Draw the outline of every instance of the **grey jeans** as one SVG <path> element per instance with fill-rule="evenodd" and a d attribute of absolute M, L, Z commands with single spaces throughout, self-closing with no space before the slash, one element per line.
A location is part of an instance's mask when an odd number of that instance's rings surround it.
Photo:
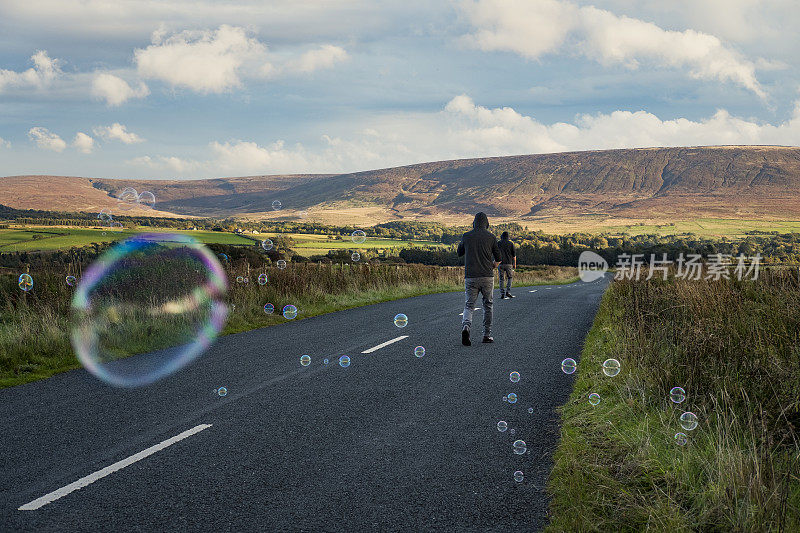
<path fill-rule="evenodd" d="M 479 293 L 482 294 L 484 315 L 483 323 L 485 336 L 491 336 L 493 296 L 494 277 L 482 277 L 480 278 L 465 278 L 465 295 L 466 299 L 462 323 L 462 327 L 468 327 L 471 329 L 474 306 Z"/>
<path fill-rule="evenodd" d="M 499 276 L 499 282 L 501 293 L 501 295 L 511 291 L 510 290 L 512 283 L 513 274 L 514 270 L 511 264 L 501 264 L 498 266 Z M 504 274 L 507 278 L 507 285 L 505 289 L 503 288 L 504 280 Z"/>

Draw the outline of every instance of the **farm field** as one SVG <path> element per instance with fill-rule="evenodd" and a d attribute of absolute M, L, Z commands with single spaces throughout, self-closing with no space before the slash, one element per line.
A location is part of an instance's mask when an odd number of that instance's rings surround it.
<path fill-rule="evenodd" d="M 292 248 L 301 255 L 306 256 L 325 254 L 330 250 L 355 249 L 353 250 L 400 248 L 408 247 L 412 245 L 419 246 L 444 246 L 440 243 L 421 240 L 409 240 L 367 237 L 364 243 L 357 244 L 352 241 L 349 236 L 341 236 L 341 239 L 330 238 L 326 235 L 297 233 L 280 234 L 290 238 L 294 241 Z M 253 237 L 268 238 L 276 237 L 277 233 L 270 232 Z"/>
<path fill-rule="evenodd" d="M 671 220 L 614 218 L 603 215 L 586 215 L 579 217 L 566 218 L 556 217 L 542 217 L 533 221 L 520 221 L 521 224 L 531 230 L 540 230 L 552 234 L 561 234 L 578 232 L 595 234 L 606 233 L 617 235 L 624 233 L 632 235 L 648 234 L 671 235 L 690 233 L 705 237 L 742 237 L 749 231 L 776 231 L 783 233 L 800 232 L 800 220 L 773 220 L 710 218 L 701 218 L 689 220 Z"/>

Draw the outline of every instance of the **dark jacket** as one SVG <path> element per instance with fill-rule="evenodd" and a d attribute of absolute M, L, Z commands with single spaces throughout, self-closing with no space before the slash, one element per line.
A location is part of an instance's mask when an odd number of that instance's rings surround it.
<path fill-rule="evenodd" d="M 502 258 L 501 260 L 501 264 L 510 265 L 514 265 L 515 249 L 515 245 L 510 239 L 506 238 L 501 238 L 498 243 L 498 247 L 500 250 Z"/>
<path fill-rule="evenodd" d="M 478 212 L 475 217 L 473 224 L 473 230 L 468 232 L 463 235 L 457 251 L 459 257 L 465 256 L 465 278 L 494 277 L 494 262 L 502 260 L 495 235 L 488 231 L 489 224 L 487 216 L 482 212 Z"/>

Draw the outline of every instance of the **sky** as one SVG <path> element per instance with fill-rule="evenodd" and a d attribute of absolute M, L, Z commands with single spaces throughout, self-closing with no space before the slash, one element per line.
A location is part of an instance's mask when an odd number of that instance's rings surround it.
<path fill-rule="evenodd" d="M 349 172 L 455 158 L 634 147 L 745 144 L 800 145 L 800 12 L 792 0 L 458 0 L 448 1 L 316 0 L 273 2 L 258 0 L 4 0 L 0 5 L 0 176 L 27 174 L 74 175 L 92 177 L 195 178 L 272 174 Z"/>

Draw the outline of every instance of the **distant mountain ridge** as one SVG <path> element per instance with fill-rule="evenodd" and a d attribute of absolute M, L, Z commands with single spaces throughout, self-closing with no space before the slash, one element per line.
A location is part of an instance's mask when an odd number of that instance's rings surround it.
<path fill-rule="evenodd" d="M 345 174 L 308 174 L 186 180 L 138 180 L 71 178 L 51 176 L 21 176 L 0 178 L 1 203 L 21 209 L 90 210 L 103 205 L 126 186 L 155 193 L 160 214 L 171 213 L 186 216 L 225 216 L 265 214 L 272 217 L 271 201 L 280 200 L 288 213 L 310 209 L 319 212 L 371 207 L 384 218 L 434 218 L 485 210 L 490 216 L 523 219 L 545 215 L 568 215 L 603 214 L 632 217 L 662 216 L 683 218 L 698 216 L 741 217 L 800 217 L 800 148 L 768 146 L 702 147 L 625 149 L 479 158 L 434 162 Z"/>

